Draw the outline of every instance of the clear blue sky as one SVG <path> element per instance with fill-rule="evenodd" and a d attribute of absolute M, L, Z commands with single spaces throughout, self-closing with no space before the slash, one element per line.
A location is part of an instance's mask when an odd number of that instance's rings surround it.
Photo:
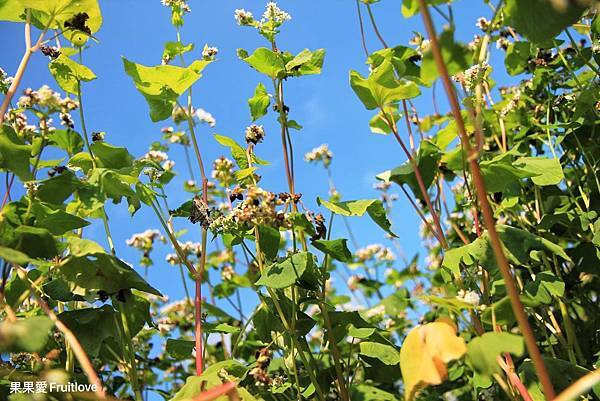
<path fill-rule="evenodd" d="M 303 193 L 305 204 L 314 208 L 316 195 L 327 196 L 327 182 L 324 170 L 301 161 L 305 152 L 326 142 L 335 154 L 332 168 L 336 185 L 346 200 L 377 197 L 372 187 L 376 174 L 402 163 L 406 160 L 394 138 L 371 134 L 367 123 L 373 114 L 364 109 L 348 85 L 348 73 L 351 68 L 366 74 L 365 58 L 361 47 L 355 2 L 348 0 L 283 0 L 278 4 L 292 15 L 292 21 L 284 26 L 278 42 L 281 49 L 297 52 L 305 48 L 325 48 L 327 52 L 322 75 L 289 80 L 286 84 L 287 98 L 291 117 L 304 126 L 302 131 L 293 133 L 296 155 L 297 190 Z M 146 65 L 159 64 L 164 42 L 175 40 L 175 32 L 169 21 L 169 11 L 157 0 L 102 0 L 101 5 L 105 23 L 96 36 L 100 41 L 84 53 L 84 63 L 95 71 L 99 79 L 84 86 L 84 100 L 87 123 L 90 131 L 107 131 L 107 142 L 126 146 L 136 157 L 144 154 L 151 142 L 160 139 L 160 130 L 166 123 L 153 124 L 149 119 L 147 105 L 123 70 L 121 56 Z M 266 82 L 261 76 L 236 57 L 236 48 L 253 49 L 266 43 L 252 29 L 237 26 L 232 15 L 236 8 L 244 8 L 261 15 L 265 1 L 221 0 L 210 1 L 190 0 L 192 11 L 187 17 L 182 41 L 196 43 L 196 58 L 205 43 L 219 48 L 218 61 L 207 68 L 202 79 L 195 86 L 194 106 L 204 108 L 217 118 L 217 126 L 211 130 L 205 125 L 199 129 L 200 142 L 207 164 L 227 151 L 212 139 L 213 132 L 231 136 L 242 142 L 244 128 L 250 123 L 247 101 L 258 82 Z M 123 205 L 107 207 L 119 257 L 133 263 L 139 259 L 139 253 L 124 244 L 131 234 L 159 226 L 152 212 L 144 209 L 131 218 Z M 372 6 L 384 37 L 390 45 L 406 44 L 415 30 L 423 31 L 420 17 L 405 20 L 400 13 L 400 0 L 386 0 Z M 274 192 L 285 191 L 279 141 L 272 114 L 261 120 L 267 131 L 267 140 L 256 151 L 273 164 L 262 170 L 264 187 Z M 419 251 L 418 227 L 420 223 L 410 205 L 402 198 L 397 203 L 392 218 L 394 228 L 408 257 Z M 184 295 L 175 269 L 164 262 L 164 254 L 171 250 L 165 246 L 153 255 L 157 265 L 150 268 L 149 282 L 174 299 Z M 0 23 L 0 36 L 5 44 L 0 55 L 0 65 L 12 76 L 22 55 L 22 24 Z M 478 30 L 473 22 L 479 16 L 491 17 L 491 11 L 480 2 L 460 0 L 455 8 L 459 38 L 469 41 Z M 57 88 L 47 69 L 47 59 L 38 53 L 34 56 L 21 87 L 37 88 L 45 82 Z M 350 219 L 361 245 L 386 241 L 381 231 L 368 218 Z M 181 178 L 171 186 L 170 197 L 171 208 L 190 198 L 181 188 Z M 426 95 L 416 101 L 421 116 L 432 113 L 431 97 Z M 106 245 L 101 223 L 86 229 L 86 233 Z M 380 47 L 365 20 L 370 51 Z M 181 173 L 185 174 L 183 158 L 174 157 Z M 339 219 L 335 232 L 345 237 L 345 230 Z M 186 238 L 197 241 L 197 228 L 187 225 L 194 235 Z"/>

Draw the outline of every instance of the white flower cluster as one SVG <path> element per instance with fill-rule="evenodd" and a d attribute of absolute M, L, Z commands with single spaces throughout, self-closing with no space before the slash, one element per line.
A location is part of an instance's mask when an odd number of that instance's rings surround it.
<path fill-rule="evenodd" d="M 208 124 L 211 128 L 216 126 L 216 120 L 211 113 L 208 112 L 201 108 L 199 108 L 195 113 L 199 121 Z"/>
<path fill-rule="evenodd" d="M 191 12 L 191 9 L 185 0 L 161 0 L 162 5 L 166 6 L 167 7 L 180 9 L 183 13 L 187 13 Z"/>
<path fill-rule="evenodd" d="M 231 160 L 223 156 L 222 156 L 213 162 L 212 178 L 216 180 L 224 187 L 229 187 L 234 181 L 233 168 L 234 170 L 234 162 Z"/>
<path fill-rule="evenodd" d="M 490 27 L 491 21 L 487 20 L 485 17 L 481 17 L 477 19 L 476 26 L 483 31 L 488 31 L 486 30 Z"/>
<path fill-rule="evenodd" d="M 12 83 L 14 79 L 13 77 L 8 76 L 8 75 L 1 67 L 0 69 L 0 93 L 5 94 L 6 94 Z"/>
<path fill-rule="evenodd" d="M 154 243 L 157 239 L 164 241 L 164 237 L 160 233 L 158 230 L 149 229 L 141 233 L 137 233 L 132 235 L 126 242 L 127 245 L 137 249 L 144 250 L 151 248 Z"/>
<path fill-rule="evenodd" d="M 162 163 L 162 168 L 167 171 L 172 170 L 175 165 L 174 161 L 168 159 L 168 154 L 162 151 L 156 150 L 151 150 L 142 157 L 145 159 L 150 160 L 158 164 Z"/>
<path fill-rule="evenodd" d="M 430 45 L 430 40 L 424 38 L 422 35 L 417 33 L 414 37 L 409 40 L 409 44 L 413 46 L 415 46 L 415 50 L 421 55 L 429 49 Z"/>
<path fill-rule="evenodd" d="M 280 24 L 286 21 L 291 20 L 291 15 L 286 12 L 280 9 L 274 1 L 267 3 L 265 12 L 263 14 L 263 19 L 272 21 L 278 24 Z"/>
<path fill-rule="evenodd" d="M 30 108 L 36 106 L 47 108 L 49 112 L 58 112 L 67 113 L 77 108 L 79 103 L 70 98 L 61 98 L 60 94 L 56 92 L 46 85 L 44 85 L 36 91 L 29 88 L 24 91 L 24 95 L 19 98 L 17 105 L 20 108 Z"/>
<path fill-rule="evenodd" d="M 265 136 L 265 132 L 262 125 L 261 126 L 253 124 L 246 128 L 245 133 L 245 139 L 248 144 L 252 143 L 252 144 L 256 145 L 260 142 L 262 142 Z"/>
<path fill-rule="evenodd" d="M 243 26 L 250 25 L 253 21 L 254 23 L 254 18 L 252 13 L 243 9 L 236 9 L 234 12 L 234 16 L 238 24 L 239 25 Z"/>
<path fill-rule="evenodd" d="M 218 48 L 206 45 L 205 45 L 202 52 L 202 55 L 205 60 L 213 60 L 216 56 L 218 53 Z"/>
<path fill-rule="evenodd" d="M 270 23 L 276 27 L 280 26 L 285 22 L 291 20 L 291 15 L 279 8 L 279 6 L 274 2 L 269 2 L 266 6 L 265 10 L 260 21 L 256 21 L 252 13 L 243 9 L 236 9 L 234 12 L 234 16 L 238 25 L 243 26 L 253 26 L 261 30 L 265 24 Z"/>
<path fill-rule="evenodd" d="M 464 86 L 467 91 L 473 90 L 477 84 L 481 83 L 484 79 L 487 72 L 489 71 L 490 67 L 488 63 L 484 61 L 484 62 L 472 66 L 463 72 L 456 75 L 452 77 L 454 80 Z"/>
<path fill-rule="evenodd" d="M 392 262 L 395 260 L 395 256 L 393 252 L 388 248 L 380 244 L 372 244 L 365 247 L 361 248 L 356 251 L 356 256 L 360 262 L 365 262 L 370 260 L 374 260 L 378 262 Z"/>
<path fill-rule="evenodd" d="M 202 252 L 202 248 L 201 244 L 196 242 L 187 241 L 184 243 L 179 242 L 179 245 L 185 257 L 188 258 L 191 256 L 195 256 L 196 258 L 200 257 Z M 170 253 L 165 258 L 168 263 L 172 265 L 177 265 L 183 263 L 183 262 L 179 257 L 178 253 Z"/>
<path fill-rule="evenodd" d="M 480 296 L 477 292 L 473 291 L 471 291 L 459 290 L 459 291 L 456 298 L 466 303 L 470 304 L 474 306 L 478 306 L 480 302 Z"/>
<path fill-rule="evenodd" d="M 305 154 L 305 161 L 312 163 L 317 163 L 321 162 L 326 169 L 331 163 L 333 157 L 333 153 L 329 150 L 327 143 L 313 149 L 309 152 Z"/>
<path fill-rule="evenodd" d="M 180 144 L 186 146 L 190 144 L 189 138 L 184 132 L 178 131 L 179 132 L 174 131 L 173 127 L 166 127 L 161 129 L 162 134 L 164 139 L 166 139 L 169 143 L 176 144 Z"/>
<path fill-rule="evenodd" d="M 517 89 L 512 98 L 501 111 L 500 114 L 501 118 L 504 118 L 512 111 L 517 107 L 521 97 L 521 91 Z"/>

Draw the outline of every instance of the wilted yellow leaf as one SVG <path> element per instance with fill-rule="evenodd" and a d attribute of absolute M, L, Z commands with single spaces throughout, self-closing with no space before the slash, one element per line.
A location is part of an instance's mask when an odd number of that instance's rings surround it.
<path fill-rule="evenodd" d="M 400 365 L 405 388 L 405 400 L 409 401 L 413 399 L 418 390 L 429 385 L 437 385 L 446 380 L 448 374 L 446 364 L 451 361 L 462 357 L 466 352 L 466 345 L 464 340 L 456 335 L 457 331 L 456 325 L 449 319 L 443 318 L 435 322 L 416 327 L 410 331 L 402 345 L 400 353 Z"/>

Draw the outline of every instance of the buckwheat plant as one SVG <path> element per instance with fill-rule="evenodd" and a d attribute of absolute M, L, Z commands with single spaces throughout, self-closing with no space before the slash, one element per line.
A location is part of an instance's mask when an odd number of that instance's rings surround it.
<path fill-rule="evenodd" d="M 216 47 L 220 38 L 190 44 L 181 35 L 190 13 L 215 6 L 178 0 L 155 0 L 173 28 L 151 66 L 122 58 L 123 73 L 147 103 L 148 119 L 159 124 L 138 157 L 119 142 L 127 135 L 87 123 L 88 119 L 86 83 L 99 78 L 85 61 L 88 49 L 102 45 L 102 15 L 98 0 L 0 0 L 0 20 L 22 24 L 25 50 L 15 72 L 0 65 L 0 166 L 5 184 L 0 214 L 0 399 L 9 401 L 120 400 L 221 401 L 376 401 L 461 400 L 556 401 L 600 399 L 598 277 L 600 261 L 600 19 L 597 0 L 501 0 L 495 1 L 403 0 L 392 6 L 399 24 L 412 17 L 421 27 L 405 44 L 389 43 L 378 23 L 378 14 L 389 0 L 357 0 L 336 5 L 357 17 L 335 23 L 352 25 L 357 36 L 349 39 L 364 56 L 367 64 L 349 72 L 349 89 L 357 95 L 356 111 L 363 107 L 374 114 L 348 135 L 379 134 L 399 150 L 389 169 L 373 176 L 373 198 L 346 200 L 332 173 L 342 146 L 314 143 L 302 159 L 296 151 L 302 128 L 296 106 L 288 101 L 291 80 L 309 80 L 326 68 L 324 48 L 290 53 L 279 33 L 300 22 L 278 3 L 231 6 L 231 29 L 240 29 L 264 45 L 229 56 Z M 227 136 L 213 132 L 221 127 L 196 92 L 222 58 L 228 58 L 255 72 L 256 82 L 247 102 L 248 119 Z M 113 208 L 125 208 L 132 215 L 143 209 L 153 217 L 150 227 L 133 227 L 125 244 L 113 241 Z M 297 184 L 300 158 L 330 190 L 316 199 L 307 199 Z M 362 244 L 353 230 L 354 217 L 367 216 L 382 234 Z M 53 82 L 33 86 L 27 70 L 34 56 L 47 63 Z M 182 286 L 182 299 L 168 299 L 166 282 L 149 283 L 148 267 L 166 269 L 169 285 Z M 460 29 L 470 41 L 458 40 L 456 16 L 464 20 L 473 4 L 487 12 Z M 405 237 L 418 230 L 422 254 L 406 255 L 402 247 Z M 403 204 L 417 215 L 421 227 L 413 227 L 392 217 Z M 275 170 L 285 192 L 270 189 L 261 176 Z M 74 382 L 92 385 L 84 391 L 56 392 L 51 387 Z M 260 156 L 272 143 L 282 150 L 272 165 Z M 121 255 L 128 246 L 140 254 L 131 264 Z"/>

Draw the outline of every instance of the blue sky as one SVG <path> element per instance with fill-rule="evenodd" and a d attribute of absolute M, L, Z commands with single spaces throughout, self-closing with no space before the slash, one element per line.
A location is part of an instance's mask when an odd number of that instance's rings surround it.
<path fill-rule="evenodd" d="M 278 4 L 294 18 L 284 26 L 278 40 L 280 49 L 296 53 L 304 49 L 326 48 L 327 53 L 322 75 L 289 80 L 286 84 L 286 95 L 291 117 L 304 126 L 302 131 L 292 133 L 296 154 L 297 191 L 303 193 L 306 206 L 316 208 L 315 197 L 327 195 L 327 179 L 323 169 L 302 162 L 304 153 L 325 142 L 335 154 L 332 167 L 335 183 L 345 200 L 377 197 L 372 187 L 376 174 L 404 163 L 405 157 L 392 137 L 371 134 L 367 124 L 373 113 L 365 110 L 350 88 L 347 75 L 352 68 L 366 75 L 365 58 L 361 47 L 355 2 L 348 0 L 283 0 Z M 147 105 L 123 70 L 121 56 L 146 65 L 159 65 L 164 42 L 175 40 L 175 29 L 169 24 L 170 12 L 157 0 L 101 0 L 104 24 L 97 36 L 100 42 L 84 52 L 84 62 L 99 78 L 83 87 L 87 126 L 90 131 L 107 131 L 107 142 L 124 146 L 136 157 L 144 154 L 151 142 L 160 139 L 160 130 L 167 122 L 154 124 L 149 119 Z M 258 82 L 268 83 L 263 77 L 236 57 L 236 48 L 254 49 L 266 43 L 253 29 L 236 26 L 233 16 L 235 8 L 244 8 L 260 16 L 264 7 L 264 1 L 234 0 L 203 1 L 191 0 L 192 13 L 188 15 L 182 33 L 183 41 L 196 43 L 196 58 L 205 43 L 219 48 L 218 61 L 207 68 L 194 90 L 194 105 L 213 113 L 218 124 L 213 130 L 204 125 L 199 128 L 200 145 L 207 164 L 226 152 L 212 137 L 215 132 L 233 137 L 242 143 L 244 128 L 251 123 L 247 102 Z M 139 259 L 138 253 L 124 245 L 130 234 L 159 226 L 151 210 L 143 210 L 131 218 L 125 204 L 107 207 L 119 257 L 133 263 Z M 406 44 L 415 31 L 423 31 L 420 17 L 405 20 L 400 13 L 400 1 L 385 0 L 372 6 L 383 35 L 390 45 Z M 262 186 L 274 192 L 286 191 L 279 139 L 272 114 L 259 121 L 266 127 L 267 140 L 258 146 L 257 153 L 273 163 L 261 171 L 263 177 Z M 408 202 L 400 198 L 391 217 L 394 230 L 399 235 L 402 247 L 409 258 L 419 251 L 418 229 L 420 222 Z M 154 254 L 156 265 L 150 268 L 149 282 L 174 299 L 181 297 L 183 293 L 176 271 L 164 262 L 164 254 L 171 250 L 164 247 Z M 5 44 L 0 59 L 0 66 L 13 75 L 22 54 L 22 24 L 0 23 L 0 34 Z M 455 11 L 459 38 L 468 41 L 476 34 L 475 19 L 482 15 L 490 17 L 492 12 L 480 2 L 459 0 Z M 20 89 L 37 88 L 45 83 L 57 88 L 47 69 L 47 59 L 38 53 L 33 58 Z M 361 245 L 386 242 L 383 233 L 368 218 L 350 220 Z M 181 179 L 185 178 L 184 159 L 175 152 L 174 157 L 183 176 L 176 180 L 169 191 L 171 208 L 190 198 L 181 188 Z M 425 95 L 415 101 L 421 116 L 432 113 L 431 96 Z M 106 246 L 101 224 L 95 224 L 85 232 Z M 381 48 L 366 19 L 365 20 L 370 52 Z M 198 241 L 196 227 L 186 225 L 191 229 L 187 239 Z M 334 231 L 341 236 L 347 235 L 339 219 Z"/>

